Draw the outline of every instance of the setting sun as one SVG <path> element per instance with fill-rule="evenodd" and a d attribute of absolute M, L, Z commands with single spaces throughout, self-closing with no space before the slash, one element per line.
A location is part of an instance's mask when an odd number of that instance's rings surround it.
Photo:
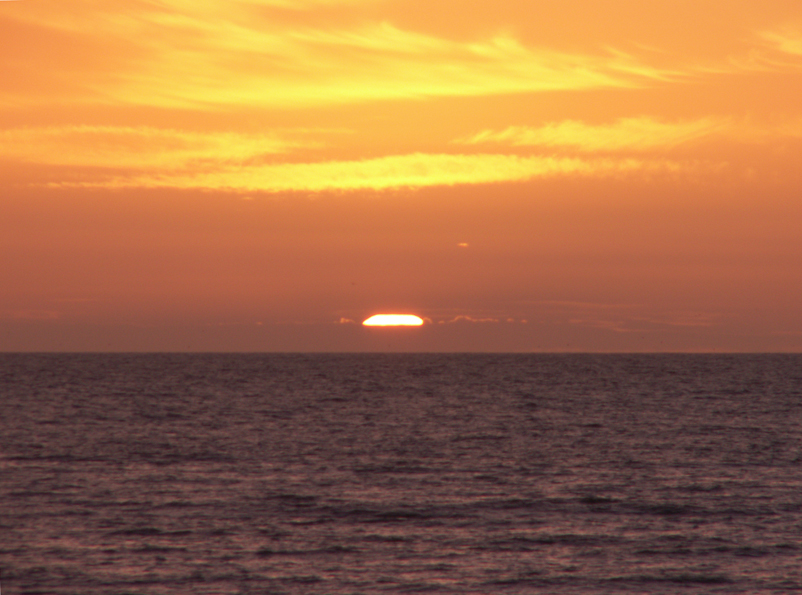
<path fill-rule="evenodd" d="M 423 320 L 419 317 L 414 315 L 394 314 L 378 314 L 370 317 L 361 323 L 365 326 L 419 326 L 423 325 Z"/>

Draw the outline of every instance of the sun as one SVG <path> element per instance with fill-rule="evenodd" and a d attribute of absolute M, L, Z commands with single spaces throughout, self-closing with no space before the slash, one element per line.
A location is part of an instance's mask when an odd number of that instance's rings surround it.
<path fill-rule="evenodd" d="M 363 326 L 421 326 L 425 322 L 419 317 L 414 315 L 404 314 L 377 314 L 363 321 Z"/>

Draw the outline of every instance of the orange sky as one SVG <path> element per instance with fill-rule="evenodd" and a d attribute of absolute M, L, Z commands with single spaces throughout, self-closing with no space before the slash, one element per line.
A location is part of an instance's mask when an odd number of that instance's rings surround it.
<path fill-rule="evenodd" d="M 503 0 L 19 0 L 0 3 L 0 350 L 430 351 L 802 351 L 802 7 L 797 0 L 542 2 Z M 364 328 L 359 322 L 381 311 L 416 314 L 427 322 L 421 329 Z"/>

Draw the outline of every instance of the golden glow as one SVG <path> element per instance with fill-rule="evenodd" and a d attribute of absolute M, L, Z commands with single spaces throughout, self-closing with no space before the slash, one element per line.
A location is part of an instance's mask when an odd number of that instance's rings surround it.
<path fill-rule="evenodd" d="M 414 350 L 688 350 L 801 350 L 802 172 L 802 4 L 785 0 L 755 2 L 635 0 L 537 2 L 509 0 L 27 0 L 0 3 L 0 350 L 109 349 L 378 350 L 388 348 L 384 333 L 357 332 L 364 313 L 375 308 L 421 308 L 429 331 L 394 334 L 393 347 Z"/>
<path fill-rule="evenodd" d="M 357 190 L 364 189 L 378 190 L 518 181 L 569 175 L 596 177 L 626 174 L 695 173 L 701 170 L 714 170 L 724 165 L 699 162 L 682 163 L 664 159 L 648 160 L 633 158 L 601 158 L 593 159 L 506 155 L 500 154 L 448 155 L 411 154 L 358 161 L 242 166 L 217 164 L 217 171 L 172 172 L 118 177 L 103 181 L 71 182 L 52 185 L 70 187 L 210 189 L 247 193 L 259 191 L 273 193 L 293 191 Z"/>
<path fill-rule="evenodd" d="M 382 327 L 391 326 L 419 326 L 423 325 L 423 320 L 419 317 L 414 315 L 396 314 L 380 314 L 378 315 L 374 315 L 363 321 L 363 326 L 378 326 Z"/>
<path fill-rule="evenodd" d="M 77 22 L 74 4 L 66 8 L 53 0 L 41 2 L 43 8 L 20 11 L 20 16 L 70 36 L 81 34 L 89 44 L 110 38 L 118 40 L 132 58 L 117 66 L 123 71 L 90 84 L 96 103 L 211 109 L 217 106 L 250 106 L 292 108 L 403 98 L 494 95 L 506 93 L 642 86 L 652 80 L 664 80 L 673 75 L 620 53 L 579 54 L 527 46 L 507 32 L 464 41 L 403 29 L 388 22 L 357 22 L 322 28 L 292 25 L 270 18 L 269 6 L 257 11 L 246 2 L 210 1 L 189 5 L 183 2 L 165 2 L 134 10 L 122 3 L 85 1 L 91 22 Z"/>
<path fill-rule="evenodd" d="M 726 166 L 725 160 L 646 158 L 642 155 L 702 141 L 759 146 L 774 139 L 802 139 L 802 120 L 796 119 L 771 127 L 710 118 L 671 124 L 643 117 L 622 120 L 610 125 L 591 125 L 569 120 L 536 128 L 513 126 L 499 132 L 487 130 L 456 142 L 465 145 L 501 145 L 561 149 L 563 156 L 522 155 L 506 153 L 442 154 L 415 153 L 349 161 L 338 160 L 294 163 L 263 163 L 276 156 L 324 148 L 324 143 L 311 138 L 336 133 L 343 135 L 343 131 L 288 129 L 267 134 L 195 132 L 149 127 L 82 126 L 14 129 L 0 132 L 0 157 L 27 163 L 84 168 L 88 171 L 78 181 L 52 182 L 55 187 L 212 189 L 239 192 L 263 192 L 310 191 L 411 188 L 522 181 L 559 176 L 603 177 L 622 174 L 645 176 L 666 173 L 696 176 L 703 172 L 716 173 Z M 126 171 L 112 176 L 98 167 Z M 588 153 L 609 154 L 604 157 L 591 157 Z"/>

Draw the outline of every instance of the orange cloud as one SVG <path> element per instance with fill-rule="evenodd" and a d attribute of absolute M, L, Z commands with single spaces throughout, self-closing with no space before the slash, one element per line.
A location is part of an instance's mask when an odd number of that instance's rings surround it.
<path fill-rule="evenodd" d="M 541 127 L 511 126 L 501 131 L 486 130 L 458 142 L 464 144 L 500 143 L 515 146 L 566 147 L 588 152 L 629 150 L 638 151 L 668 148 L 728 131 L 733 126 L 727 119 L 710 117 L 676 122 L 669 122 L 643 116 L 634 118 L 622 118 L 611 124 L 593 125 L 574 120 L 548 123 Z"/>
<path fill-rule="evenodd" d="M 269 12 L 270 7 L 309 8 L 315 1 L 254 3 L 210 0 L 190 3 L 178 0 L 126 3 L 84 0 L 67 4 L 46 1 L 13 15 L 37 30 L 39 39 L 56 32 L 69 40 L 68 44 L 95 47 L 99 51 L 113 44 L 119 57 L 112 68 L 107 65 L 90 77 L 81 77 L 86 100 L 96 103 L 210 109 L 215 106 L 244 106 L 294 108 L 390 99 L 450 96 L 474 96 L 576 89 L 638 87 L 650 80 L 667 80 L 676 73 L 656 69 L 622 52 L 602 51 L 593 55 L 530 47 L 506 32 L 468 41 L 402 29 L 387 21 L 346 23 L 315 27 L 282 22 Z M 62 65 L 70 71 L 75 65 Z"/>
<path fill-rule="evenodd" d="M 142 187 L 197 188 L 271 192 L 399 188 L 518 181 L 562 175 L 600 176 L 645 173 L 718 171 L 722 164 L 625 156 L 599 158 L 488 153 L 470 154 L 416 153 L 357 160 L 312 161 L 307 149 L 317 149 L 332 143 L 330 131 L 315 129 L 288 129 L 259 133 L 189 131 L 141 126 L 60 126 L 0 130 L 0 159 L 14 162 L 73 167 L 69 180 L 84 179 L 78 185 L 93 187 Z M 621 119 L 612 124 L 592 125 L 570 120 L 538 127 L 512 126 L 500 131 L 486 130 L 454 142 L 466 145 L 500 145 L 569 150 L 580 152 L 636 153 L 664 149 L 707 139 L 760 143 L 786 138 L 802 138 L 802 119 L 771 126 L 759 126 L 723 118 L 708 118 L 670 123 L 643 117 Z M 295 153 L 307 160 L 293 163 L 273 162 L 277 155 Z M 96 171 L 98 167 L 118 170 L 114 178 Z"/>
<path fill-rule="evenodd" d="M 779 51 L 788 54 L 796 56 L 802 56 L 802 27 L 787 26 L 778 30 L 758 32 L 759 37 L 768 42 L 770 46 Z"/>
<path fill-rule="evenodd" d="M 486 154 L 461 155 L 416 153 L 353 161 L 332 161 L 313 163 L 288 163 L 235 167 L 220 166 L 216 171 L 200 171 L 189 173 L 158 172 L 75 183 L 57 183 L 50 186 L 125 188 L 130 187 L 153 188 L 196 188 L 242 192 L 267 192 L 349 190 L 369 189 L 378 190 L 407 187 L 446 186 L 461 184 L 480 184 L 528 180 L 562 175 L 605 176 L 715 171 L 722 165 L 693 162 L 679 162 L 662 159 L 653 160 L 600 158 L 592 159 Z"/>
<path fill-rule="evenodd" d="M 247 134 L 231 132 L 196 132 L 148 127 L 94 126 L 63 126 L 42 128 L 25 128 L 0 131 L 0 157 L 25 162 L 58 165 L 135 168 L 173 169 L 211 161 L 218 165 L 229 163 L 242 163 L 262 156 L 283 153 L 299 147 L 315 147 L 321 143 L 301 139 L 306 133 L 294 132 L 295 139 L 282 138 L 277 134 Z"/>
<path fill-rule="evenodd" d="M 497 145 L 509 147 L 531 147 L 550 151 L 557 155 L 566 156 L 591 153 L 634 157 L 646 154 L 659 155 L 671 155 L 676 159 L 679 150 L 684 150 L 686 155 L 701 154 L 689 152 L 704 143 L 704 154 L 710 156 L 738 152 L 758 151 L 761 155 L 765 153 L 765 145 L 772 144 L 777 148 L 779 157 L 789 140 L 797 141 L 802 138 L 802 118 L 775 118 L 775 122 L 758 122 L 742 118 L 708 116 L 690 120 L 669 121 L 643 116 L 634 118 L 622 118 L 608 124 L 589 124 L 574 119 L 548 123 L 541 126 L 510 126 L 502 130 L 487 130 L 455 140 L 455 144 L 468 145 Z M 690 169 L 690 161 L 674 161 L 674 171 L 702 171 L 698 162 Z M 715 171 L 716 167 L 706 167 L 709 172 Z M 722 165 L 726 159 L 722 156 L 718 160 Z M 775 160 L 776 167 L 780 160 Z"/>

